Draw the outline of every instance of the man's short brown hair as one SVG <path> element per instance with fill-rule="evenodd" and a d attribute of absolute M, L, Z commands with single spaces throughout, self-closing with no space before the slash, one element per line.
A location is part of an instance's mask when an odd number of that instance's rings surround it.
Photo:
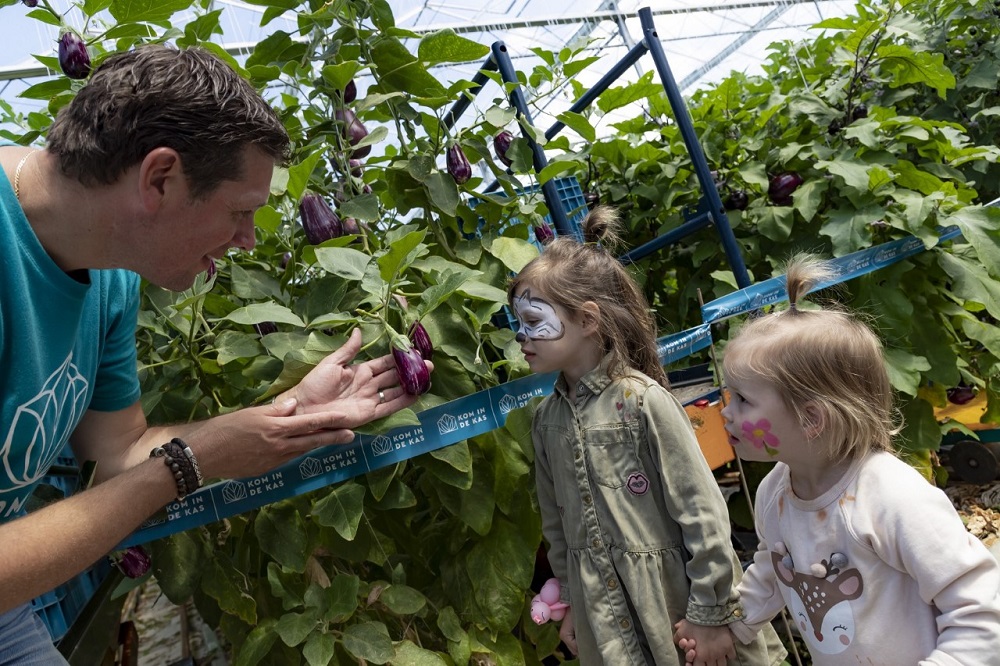
<path fill-rule="evenodd" d="M 114 183 L 124 172 L 141 161 L 153 148 L 170 147 L 181 155 L 184 172 L 193 197 L 200 198 L 210 194 L 222 181 L 240 179 L 245 147 L 253 145 L 282 164 L 288 159 L 289 138 L 279 117 L 254 88 L 223 61 L 209 51 L 197 47 L 181 50 L 161 45 L 149 45 L 107 57 L 73 100 L 59 112 L 47 136 L 47 150 L 58 156 L 63 173 L 87 186 Z"/>

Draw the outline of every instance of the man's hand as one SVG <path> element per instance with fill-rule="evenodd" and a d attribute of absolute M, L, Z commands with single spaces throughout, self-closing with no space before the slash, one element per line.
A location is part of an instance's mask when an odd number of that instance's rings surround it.
<path fill-rule="evenodd" d="M 320 412 L 333 412 L 341 415 L 342 419 L 339 428 L 353 428 L 384 417 L 413 404 L 417 398 L 406 393 L 400 385 L 394 362 L 391 354 L 353 365 L 350 364 L 362 346 L 361 333 L 357 327 L 343 346 L 328 356 L 307 374 L 298 385 L 276 399 L 276 403 L 293 397 L 297 402 L 296 414 L 308 414 Z M 425 360 L 431 370 L 434 366 Z"/>
<path fill-rule="evenodd" d="M 684 619 L 675 624 L 674 640 L 685 653 L 686 663 L 698 666 L 726 666 L 729 659 L 734 659 L 736 655 L 731 633 L 726 625 L 713 627 L 693 624 Z"/>
<path fill-rule="evenodd" d="M 560 639 L 566 644 L 574 656 L 578 656 L 578 650 L 572 613 L 572 608 L 569 608 L 561 623 L 559 634 Z"/>

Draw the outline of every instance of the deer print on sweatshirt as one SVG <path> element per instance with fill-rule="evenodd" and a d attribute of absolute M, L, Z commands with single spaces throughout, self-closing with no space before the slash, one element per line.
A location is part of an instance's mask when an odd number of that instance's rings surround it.
<path fill-rule="evenodd" d="M 855 568 L 841 570 L 837 568 L 828 569 L 829 576 L 823 577 L 810 573 L 800 573 L 787 566 L 782 555 L 772 551 L 772 562 L 779 581 L 792 590 L 789 610 L 793 619 L 798 625 L 802 635 L 808 643 L 810 650 L 825 654 L 837 654 L 847 649 L 853 641 L 856 627 L 851 602 L 861 596 L 863 589 L 863 581 L 859 571 Z"/>

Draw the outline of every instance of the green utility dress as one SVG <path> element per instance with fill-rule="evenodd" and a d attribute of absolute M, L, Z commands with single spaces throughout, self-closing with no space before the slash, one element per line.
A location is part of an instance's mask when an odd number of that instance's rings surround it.
<path fill-rule="evenodd" d="M 620 380 L 609 379 L 606 360 L 578 383 L 575 401 L 569 399 L 565 377 L 558 378 L 554 393 L 541 402 L 533 421 L 537 490 L 550 563 L 562 584 L 563 600 L 571 604 L 581 665 L 633 665 L 682 666 L 685 660 L 672 641 L 674 623 L 685 617 L 697 625 L 725 625 L 743 616 L 735 588 L 741 571 L 731 541 L 726 503 L 701 452 L 686 412 L 670 392 L 636 370 Z M 736 643 L 739 658 L 731 663 L 763 666 L 782 663 L 785 652 L 773 631 L 768 626 L 755 642 L 745 646 Z"/>

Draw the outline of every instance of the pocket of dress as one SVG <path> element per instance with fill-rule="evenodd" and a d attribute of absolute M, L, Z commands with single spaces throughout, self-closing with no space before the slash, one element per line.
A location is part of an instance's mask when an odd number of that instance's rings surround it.
<path fill-rule="evenodd" d="M 596 483 L 606 488 L 617 489 L 626 486 L 631 480 L 642 476 L 640 463 L 635 453 L 634 440 L 630 429 L 625 426 L 616 426 L 612 428 L 589 429 L 585 434 L 589 470 L 592 477 Z"/>

